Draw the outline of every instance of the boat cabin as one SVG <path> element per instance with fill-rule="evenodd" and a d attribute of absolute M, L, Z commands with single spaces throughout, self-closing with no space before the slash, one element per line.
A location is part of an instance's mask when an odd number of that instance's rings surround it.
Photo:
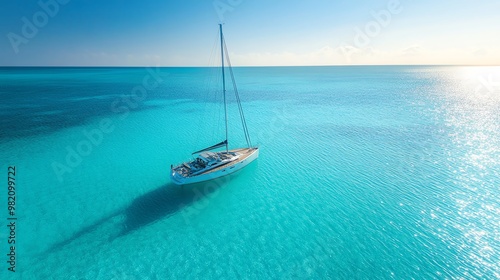
<path fill-rule="evenodd" d="M 220 162 L 221 160 L 218 155 L 217 153 L 207 151 L 200 154 L 199 155 L 195 161 L 201 165 L 205 166 L 204 167 L 208 166 L 209 167 L 214 165 Z"/>

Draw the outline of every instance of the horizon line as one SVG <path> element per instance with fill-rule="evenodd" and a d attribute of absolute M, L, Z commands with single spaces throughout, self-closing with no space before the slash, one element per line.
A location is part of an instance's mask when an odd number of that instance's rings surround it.
<path fill-rule="evenodd" d="M 372 66 L 376 67 L 385 66 L 418 66 L 427 67 L 431 66 L 436 67 L 499 67 L 500 64 L 335 64 L 333 65 L 245 65 L 231 66 L 232 68 L 253 67 L 257 68 L 270 67 L 361 67 Z M 173 68 L 220 68 L 220 66 L 192 65 L 194 66 L 184 65 L 0 65 L 0 68 L 73 68 L 145 68 L 150 67 Z"/>

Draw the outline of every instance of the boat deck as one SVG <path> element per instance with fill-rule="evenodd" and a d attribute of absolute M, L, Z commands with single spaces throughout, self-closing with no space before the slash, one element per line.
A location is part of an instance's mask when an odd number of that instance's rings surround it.
<path fill-rule="evenodd" d="M 196 175 L 196 176 L 200 175 L 207 174 L 226 168 L 227 168 L 236 164 L 244 160 L 249 157 L 252 153 L 256 151 L 257 148 L 239 148 L 241 149 L 237 149 L 229 150 L 229 152 L 234 152 L 239 154 L 241 156 L 236 160 L 228 163 L 202 173 Z"/>

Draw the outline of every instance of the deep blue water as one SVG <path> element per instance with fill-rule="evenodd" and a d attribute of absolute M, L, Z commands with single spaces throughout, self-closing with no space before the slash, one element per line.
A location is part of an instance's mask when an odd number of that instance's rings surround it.
<path fill-rule="evenodd" d="M 193 151 L 222 141 L 224 132 L 221 87 L 218 68 L 0 68 L 0 164 L 6 178 L 8 165 L 16 165 L 17 265 L 15 274 L 7 271 L 8 243 L 1 241 L 0 279 L 185 279 L 208 278 L 223 279 L 358 278 L 365 279 L 500 278 L 500 87 L 500 67 L 360 66 L 356 67 L 262 67 L 234 69 L 252 141 L 261 147 L 259 160 L 238 173 L 222 180 L 182 188 L 169 183 L 169 165 L 187 160 Z M 234 148 L 245 143 L 233 97 L 229 101 L 229 142 Z M 5 187 L 0 196 L 4 224 L 7 217 L 7 191 Z M 8 230 L 2 225 L 0 239 L 7 240 Z"/>

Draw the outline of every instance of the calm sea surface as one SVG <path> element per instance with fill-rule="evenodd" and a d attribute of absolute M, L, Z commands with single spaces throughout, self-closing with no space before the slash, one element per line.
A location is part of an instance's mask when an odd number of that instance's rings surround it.
<path fill-rule="evenodd" d="M 193 151 L 224 140 L 223 111 L 219 72 L 217 68 L 0 68 L 0 164 L 4 187 L 0 192 L 2 228 L 0 232 L 0 279 L 251 279 L 330 278 L 359 279 L 500 278 L 500 67 L 414 67 L 393 66 L 389 67 L 294 67 L 238 68 L 234 70 L 252 142 L 262 148 L 258 160 L 234 175 L 209 183 L 180 187 L 169 182 L 169 166 L 189 159 Z M 16 167 L 16 273 L 8 272 L 7 183 L 7 166 Z M 243 146 L 245 142 L 234 97 L 229 90 L 229 147 Z"/>

